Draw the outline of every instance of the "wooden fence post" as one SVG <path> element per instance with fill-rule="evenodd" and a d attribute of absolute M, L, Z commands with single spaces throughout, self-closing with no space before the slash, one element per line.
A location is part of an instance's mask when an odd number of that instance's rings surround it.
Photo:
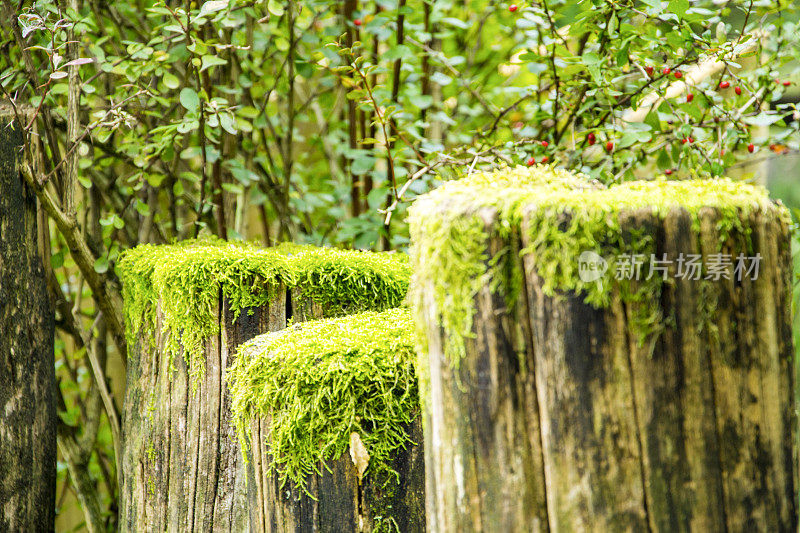
<path fill-rule="evenodd" d="M 306 322 L 283 331 L 259 336 L 242 346 L 230 375 L 234 415 L 242 439 L 247 441 L 249 499 L 251 531 L 263 533 L 297 533 L 315 531 L 346 533 L 393 531 L 412 533 L 425 531 L 424 465 L 412 325 L 408 309 L 393 309 L 380 313 L 370 312 L 334 319 Z"/>
<path fill-rule="evenodd" d="M 790 304 L 791 261 L 787 211 L 760 189 L 728 180 L 630 182 L 606 188 L 557 185 L 566 175 L 543 167 L 508 169 L 455 182 L 418 200 L 410 214 L 414 276 L 410 298 L 427 343 L 423 360 L 429 383 L 425 391 L 428 525 L 430 532 L 624 530 L 681 531 L 794 531 L 797 524 L 796 464 L 791 433 L 795 424 Z M 439 276 L 446 261 L 450 272 Z"/>
<path fill-rule="evenodd" d="M 407 258 L 399 254 L 356 252 L 290 245 L 265 250 L 253 246 L 212 241 L 194 241 L 168 246 L 141 246 L 127 253 L 118 266 L 123 288 L 130 347 L 123 432 L 123 478 L 120 509 L 123 531 L 245 531 L 250 527 L 244 464 L 231 420 L 230 399 L 225 379 L 240 344 L 259 334 L 283 329 L 289 320 L 302 320 L 291 310 L 315 308 L 324 317 L 370 309 L 384 309 L 398 304 L 406 293 L 409 274 Z"/>
<path fill-rule="evenodd" d="M 53 531 L 55 516 L 56 455 L 56 429 L 54 345 L 54 312 L 48 294 L 38 246 L 36 196 L 25 186 L 16 166 L 23 140 L 21 125 L 16 122 L 14 110 L 0 105 L 0 531 Z"/>

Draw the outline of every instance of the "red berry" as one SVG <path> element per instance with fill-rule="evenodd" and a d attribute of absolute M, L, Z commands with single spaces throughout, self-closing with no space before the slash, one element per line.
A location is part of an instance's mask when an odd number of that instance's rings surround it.
<path fill-rule="evenodd" d="M 361 26 L 362 24 L 362 23 L 361 19 L 355 19 L 353 22 L 355 26 Z"/>
<path fill-rule="evenodd" d="M 648 76 L 652 76 L 652 75 L 654 71 L 654 67 L 650 66 L 646 66 L 645 69 L 645 70 Z"/>
<path fill-rule="evenodd" d="M 608 141 L 605 145 L 605 147 L 606 151 L 610 152 L 613 151 L 614 147 L 614 143 L 612 141 Z"/>
<path fill-rule="evenodd" d="M 683 76 L 682 72 L 678 71 L 677 70 L 674 74 L 674 77 L 677 79 L 681 79 Z"/>
<path fill-rule="evenodd" d="M 589 133 L 587 136 L 587 141 L 590 146 L 595 144 L 596 140 L 596 137 L 594 133 Z"/>
<path fill-rule="evenodd" d="M 791 85 L 791 82 L 789 81 L 783 81 L 783 86 L 787 87 Z"/>
<path fill-rule="evenodd" d="M 673 171 L 672 169 L 668 169 L 664 171 L 665 175 L 672 175 Z"/>
<path fill-rule="evenodd" d="M 753 143 L 749 143 L 747 146 L 747 148 L 748 152 L 753 153 L 755 150 L 755 146 Z"/>
<path fill-rule="evenodd" d="M 671 71 L 672 70 L 668 67 L 664 67 L 662 71 L 662 72 L 664 75 L 668 75 Z"/>
<path fill-rule="evenodd" d="M 527 166 L 531 166 L 535 164 L 535 159 L 536 158 L 532 157 L 527 160 Z"/>
<path fill-rule="evenodd" d="M 686 97 L 686 99 L 687 103 L 692 102 L 694 97 L 693 93 L 688 93 Z"/>
<path fill-rule="evenodd" d="M 543 156 L 541 160 L 541 163 L 547 163 L 549 161 L 549 157 L 547 156 Z"/>
<path fill-rule="evenodd" d="M 730 87 L 730 83 L 728 81 L 724 81 L 719 84 L 719 88 L 724 89 L 728 89 L 726 88 Z"/>
<path fill-rule="evenodd" d="M 737 96 L 742 94 L 742 90 L 741 87 L 737 86 L 734 89 L 734 90 Z"/>
<path fill-rule="evenodd" d="M 681 141 L 682 144 L 686 144 L 688 141 L 688 139 L 687 138 L 683 138 Z"/>
<path fill-rule="evenodd" d="M 509 9 L 510 12 L 514 12 L 517 11 L 518 7 L 516 4 L 511 4 L 513 5 L 510 5 L 508 9 Z"/>
<path fill-rule="evenodd" d="M 541 146 L 545 148 L 549 146 L 549 143 L 546 141 L 541 141 Z"/>
<path fill-rule="evenodd" d="M 725 150 L 723 149 L 721 150 L 720 151 L 720 157 L 724 156 L 725 154 Z"/>
<path fill-rule="evenodd" d="M 688 139 L 688 141 L 690 144 L 695 142 L 695 139 L 691 136 L 689 136 Z"/>

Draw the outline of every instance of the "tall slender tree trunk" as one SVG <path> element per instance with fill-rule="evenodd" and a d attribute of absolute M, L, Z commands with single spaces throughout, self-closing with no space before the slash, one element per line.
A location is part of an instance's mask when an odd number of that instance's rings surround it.
<path fill-rule="evenodd" d="M 36 196 L 24 184 L 16 166 L 23 140 L 21 126 L 13 122 L 14 112 L 0 105 L 0 531 L 53 531 L 55 515 L 56 453 L 56 425 L 54 361 L 54 318 L 52 306 L 47 294 L 44 272 L 38 252 L 37 212 Z"/>

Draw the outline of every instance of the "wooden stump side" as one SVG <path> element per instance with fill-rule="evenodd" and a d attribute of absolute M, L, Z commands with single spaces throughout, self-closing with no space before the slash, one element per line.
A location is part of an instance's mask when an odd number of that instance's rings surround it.
<path fill-rule="evenodd" d="M 56 428 L 54 345 L 54 310 L 47 294 L 45 276 L 38 250 L 37 231 L 37 208 L 35 195 L 25 185 L 15 165 L 23 139 L 21 125 L 9 126 L 14 117 L 13 111 L 0 106 L 0 240 L 0 531 L 53 531 L 55 516 L 56 464 Z"/>
<path fill-rule="evenodd" d="M 583 531 L 795 531 L 797 523 L 797 469 L 791 433 L 796 426 L 790 306 L 791 262 L 788 227 L 776 210 L 755 211 L 740 221 L 750 236 L 734 229 L 720 246 L 719 211 L 709 208 L 700 209 L 698 226 L 687 211 L 678 207 L 658 218 L 650 208 L 620 213 L 624 238 L 633 244 L 643 233 L 654 237 L 655 255 L 701 254 L 762 255 L 758 279 L 676 280 L 674 262 L 659 297 L 646 301 L 627 301 L 613 293 L 610 305 L 599 309 L 584 303 L 582 295 L 548 296 L 531 255 L 523 255 L 524 297 L 510 310 L 504 296 L 484 287 L 474 300 L 473 338 L 466 338 L 466 355 L 455 369 L 443 351 L 448 336 L 439 326 L 433 297 L 428 297 L 423 306 L 427 335 L 430 384 L 425 401 L 428 529 L 433 532 Z M 508 249 L 515 254 L 531 245 L 523 220 L 521 244 L 499 236 L 495 214 L 485 211 L 488 258 Z M 663 330 L 653 343 L 639 344 L 637 319 L 644 306 L 660 310 Z"/>
<path fill-rule="evenodd" d="M 534 352 L 522 307 L 509 310 L 503 295 L 493 294 L 487 286 L 475 297 L 474 338 L 466 338 L 466 356 L 455 370 L 444 354 L 445 334 L 437 324 L 432 286 L 426 292 L 427 333 L 429 370 L 429 394 L 422 404 L 426 407 L 425 434 L 427 514 L 427 527 L 430 532 L 447 531 L 547 531 L 547 523 L 541 443 L 539 439 L 539 410 L 535 393 Z M 506 245 L 514 255 L 520 251 L 518 242 L 505 242 L 498 236 L 496 212 L 485 209 L 481 214 L 489 237 L 486 243 L 488 257 L 495 257 Z"/>
<path fill-rule="evenodd" d="M 414 443 L 398 453 L 392 465 L 400 479 L 399 485 L 390 484 L 391 495 L 386 493 L 383 484 L 367 475 L 360 483 L 356 469 L 350 455 L 346 453 L 334 462 L 319 465 L 321 474 L 308 477 L 305 493 L 288 480 L 282 487 L 277 472 L 270 472 L 268 460 L 269 420 L 257 418 L 251 422 L 251 440 L 248 451 L 248 481 L 250 488 L 251 531 L 261 533 L 297 533 L 313 531 L 337 533 L 384 531 L 400 531 L 404 533 L 420 533 L 425 531 L 425 469 L 422 441 L 422 429 L 419 417 L 409 430 Z M 391 512 L 392 521 L 384 520 L 383 512 Z"/>
<path fill-rule="evenodd" d="M 224 377 L 240 344 L 259 334 L 282 329 L 286 326 L 286 299 L 284 290 L 277 293 L 283 295 L 264 307 L 242 309 L 236 320 L 228 302 L 222 299 L 214 312 L 220 323 L 220 335 L 207 341 L 205 353 L 205 374 L 194 392 L 183 357 L 176 357 L 172 363 L 175 369 L 170 371 L 168 359 L 163 356 L 166 338 L 158 332 L 153 349 L 148 338 L 139 338 L 129 359 L 125 406 L 123 466 L 124 473 L 120 509 L 122 531 L 245 531 L 249 528 L 246 477 L 242 456 L 230 415 L 230 401 Z M 161 332 L 160 319 L 155 331 Z"/>

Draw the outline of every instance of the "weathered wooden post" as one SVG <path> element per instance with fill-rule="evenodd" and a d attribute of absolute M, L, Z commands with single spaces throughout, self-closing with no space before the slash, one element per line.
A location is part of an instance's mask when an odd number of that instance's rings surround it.
<path fill-rule="evenodd" d="M 607 188 L 578 186 L 566 175 L 544 168 L 516 168 L 451 183 L 417 201 L 411 212 L 413 278 L 410 299 L 424 336 L 424 387 L 428 530 L 433 531 L 795 531 L 798 517 L 792 430 L 795 424 L 790 306 L 791 270 L 787 212 L 761 189 L 727 180 L 629 182 Z"/>
<path fill-rule="evenodd" d="M 123 430 L 123 477 L 120 510 L 122 531 L 247 531 L 249 524 L 245 470 L 230 414 L 230 396 L 224 379 L 239 345 L 255 335 L 284 328 L 289 320 L 300 320 L 314 312 L 326 317 L 398 305 L 406 294 L 409 272 L 407 257 L 399 254 L 356 252 L 290 245 L 269 249 L 212 241 L 194 241 L 168 246 L 141 246 L 128 252 L 117 266 L 123 285 L 130 348 Z"/>
<path fill-rule="evenodd" d="M 53 531 L 55 515 L 56 453 L 56 428 L 54 350 L 54 312 L 46 290 L 46 283 L 38 247 L 36 197 L 24 184 L 16 165 L 23 139 L 22 130 L 13 110 L 0 104 L 0 531 Z"/>
<path fill-rule="evenodd" d="M 315 531 L 343 533 L 394 531 L 409 533 L 425 531 L 425 480 L 412 322 L 407 309 L 393 309 L 380 313 L 372 312 L 299 324 L 283 331 L 259 336 L 242 347 L 230 375 L 233 410 L 241 440 L 247 443 L 251 531 L 267 533 L 297 533 Z"/>

